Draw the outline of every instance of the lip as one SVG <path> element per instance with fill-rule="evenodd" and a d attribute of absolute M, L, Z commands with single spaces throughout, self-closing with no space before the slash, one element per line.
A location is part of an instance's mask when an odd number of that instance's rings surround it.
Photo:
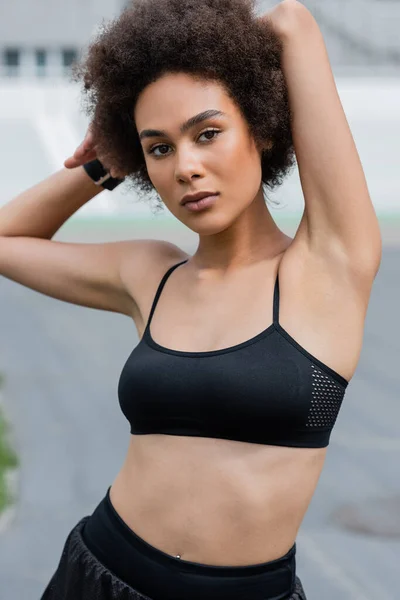
<path fill-rule="evenodd" d="M 209 196 L 215 196 L 219 194 L 218 192 L 208 191 L 200 191 L 193 194 L 186 194 L 179 203 L 183 206 L 188 202 L 193 202 L 198 201 Z"/>
<path fill-rule="evenodd" d="M 212 196 L 207 196 L 197 201 L 186 202 L 184 206 L 185 209 L 191 212 L 197 213 L 212 207 L 216 202 L 218 198 L 218 195 L 210 195 Z"/>

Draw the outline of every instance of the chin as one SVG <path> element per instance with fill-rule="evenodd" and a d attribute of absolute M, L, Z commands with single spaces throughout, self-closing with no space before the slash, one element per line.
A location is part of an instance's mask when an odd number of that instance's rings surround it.
<path fill-rule="evenodd" d="M 231 227 L 239 215 L 230 215 L 218 213 L 211 210 L 201 214 L 200 213 L 191 219 L 180 220 L 184 225 L 194 232 L 200 235 L 214 235 L 223 232 Z"/>

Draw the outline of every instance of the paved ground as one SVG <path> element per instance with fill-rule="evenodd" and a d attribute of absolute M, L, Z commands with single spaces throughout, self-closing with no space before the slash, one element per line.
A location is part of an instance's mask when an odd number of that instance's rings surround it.
<path fill-rule="evenodd" d="M 137 341 L 135 329 L 126 317 L 69 305 L 35 293 L 3 278 L 0 282 L 0 370 L 7 374 L 6 407 L 15 427 L 15 435 L 22 464 L 17 514 L 11 526 L 0 538 L 0 600 L 37 600 L 57 565 L 66 535 L 80 518 L 94 509 L 114 477 L 124 457 L 128 442 L 128 425 L 117 405 L 117 382 L 122 365 Z M 307 591 L 309 600 L 394 600 L 399 597 L 398 564 L 400 553 L 400 485 L 399 476 L 400 440 L 398 435 L 400 376 L 399 368 L 400 348 L 400 281 L 399 276 L 400 250 L 394 242 L 400 240 L 399 230 L 392 227 L 385 237 L 386 244 L 381 268 L 375 283 L 366 324 L 363 350 L 358 369 L 348 389 L 347 397 L 333 435 L 325 469 L 298 538 L 298 571 Z M 97 227 L 90 232 L 66 230 L 68 239 L 90 240 L 132 236 L 132 231 L 110 230 L 107 234 Z M 347 519 L 358 522 L 359 529 L 383 531 L 391 537 L 352 532 L 340 525 Z M 189 252 L 194 238 L 180 236 L 171 230 L 162 237 L 177 240 Z M 146 237 L 151 233 L 146 231 L 139 236 Z M 346 513 L 342 507 L 351 504 Z M 339 510 L 339 519 L 333 516 Z"/>

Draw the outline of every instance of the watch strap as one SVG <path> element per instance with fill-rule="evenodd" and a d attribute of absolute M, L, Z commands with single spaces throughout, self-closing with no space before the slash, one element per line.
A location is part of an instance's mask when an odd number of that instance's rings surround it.
<path fill-rule="evenodd" d="M 112 190 L 125 180 L 123 178 L 121 179 L 112 177 L 109 171 L 106 170 L 99 159 L 95 159 L 95 160 L 87 162 L 83 166 L 86 172 L 96 185 L 101 186 L 105 189 Z"/>

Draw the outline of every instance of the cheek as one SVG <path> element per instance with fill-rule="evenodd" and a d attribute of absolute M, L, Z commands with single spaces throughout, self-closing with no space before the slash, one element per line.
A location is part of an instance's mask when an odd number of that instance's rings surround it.
<path fill-rule="evenodd" d="M 158 162 L 154 160 L 146 162 L 147 172 L 152 183 L 158 192 L 160 192 L 165 189 L 168 184 L 169 177 L 166 168 L 162 166 L 162 161 Z"/>
<path fill-rule="evenodd" d="M 244 170 L 246 174 L 246 180 L 250 174 L 246 169 L 250 169 L 253 175 L 257 170 L 257 166 L 260 165 L 260 158 L 256 150 L 249 143 L 248 139 L 243 136 L 237 135 L 233 135 L 226 138 L 226 143 L 220 154 L 220 157 L 224 162 L 227 169 L 235 173 L 235 178 L 240 177 Z"/>
<path fill-rule="evenodd" d="M 238 164 L 242 163 L 245 155 L 245 145 L 242 140 L 240 136 L 232 134 L 227 136 L 224 140 L 224 146 L 221 153 L 221 159 L 223 159 L 227 167 L 233 170 L 237 169 Z"/>
<path fill-rule="evenodd" d="M 234 191 L 235 195 L 243 198 L 248 197 L 252 197 L 258 192 L 261 182 L 261 159 L 256 149 L 250 148 L 247 139 L 228 143 L 225 153 L 221 153 L 220 158 L 223 159 L 222 167 L 229 181 L 229 187 Z"/>

